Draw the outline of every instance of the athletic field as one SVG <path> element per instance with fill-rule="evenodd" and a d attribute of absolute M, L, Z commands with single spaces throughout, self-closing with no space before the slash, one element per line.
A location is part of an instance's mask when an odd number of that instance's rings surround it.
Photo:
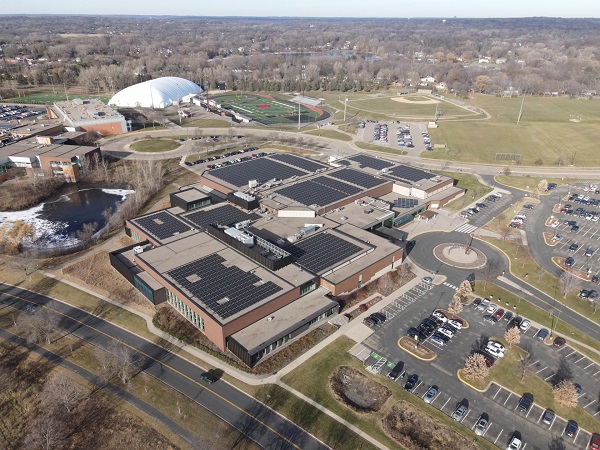
<path fill-rule="evenodd" d="M 210 98 L 220 104 L 221 108 L 233 111 L 240 114 L 251 118 L 255 121 L 266 125 L 275 124 L 297 124 L 299 113 L 298 109 L 300 106 L 300 123 L 310 123 L 325 119 L 330 116 L 328 113 L 316 107 L 301 105 L 277 98 L 264 94 L 229 94 Z"/>

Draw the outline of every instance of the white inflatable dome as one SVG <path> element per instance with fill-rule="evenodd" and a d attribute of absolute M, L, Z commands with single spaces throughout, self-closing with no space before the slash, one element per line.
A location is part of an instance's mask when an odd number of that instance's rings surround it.
<path fill-rule="evenodd" d="M 189 80 L 177 77 L 162 77 L 130 86 L 120 91 L 110 99 L 109 105 L 119 107 L 140 107 L 162 109 L 177 103 L 185 96 L 202 93 L 202 89 L 196 84 Z"/>

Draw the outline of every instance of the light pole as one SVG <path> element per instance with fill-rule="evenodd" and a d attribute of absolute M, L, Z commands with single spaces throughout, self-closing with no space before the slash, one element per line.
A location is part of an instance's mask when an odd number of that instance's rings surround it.
<path fill-rule="evenodd" d="M 53 91 L 53 94 L 56 95 L 55 87 L 54 85 L 53 78 L 53 74 L 51 72 L 47 75 L 49 75 L 51 79 L 51 83 Z"/>

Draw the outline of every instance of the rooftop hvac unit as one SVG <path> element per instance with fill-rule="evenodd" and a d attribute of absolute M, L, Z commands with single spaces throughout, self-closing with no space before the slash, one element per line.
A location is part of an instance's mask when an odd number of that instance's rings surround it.
<path fill-rule="evenodd" d="M 258 180 L 254 179 L 255 180 L 249 180 L 249 186 L 250 188 L 254 188 L 258 186 Z"/>
<path fill-rule="evenodd" d="M 270 316 L 266 319 L 269 321 L 270 321 L 274 320 L 274 316 Z"/>
<path fill-rule="evenodd" d="M 389 172 L 389 168 L 385 168 L 381 169 L 382 174 L 383 173 L 385 173 Z"/>
<path fill-rule="evenodd" d="M 137 255 L 143 253 L 144 250 L 142 246 L 136 246 L 133 248 L 134 254 L 135 255 Z"/>

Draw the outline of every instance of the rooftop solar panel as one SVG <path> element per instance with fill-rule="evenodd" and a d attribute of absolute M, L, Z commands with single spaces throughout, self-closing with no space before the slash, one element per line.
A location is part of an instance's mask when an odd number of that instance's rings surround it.
<path fill-rule="evenodd" d="M 260 278 L 252 273 L 246 272 L 235 266 L 228 267 L 223 264 L 226 260 L 218 254 L 212 254 L 166 272 L 166 275 L 223 319 L 227 318 L 242 311 L 263 300 L 281 291 L 281 287 L 270 281 L 265 282 Z"/>
<path fill-rule="evenodd" d="M 325 176 L 321 176 L 312 179 L 313 182 L 326 186 L 330 188 L 335 189 L 348 195 L 353 195 L 361 191 L 361 188 L 345 183 L 336 179 L 329 178 Z"/>
<path fill-rule="evenodd" d="M 408 209 L 418 205 L 418 200 L 415 199 L 399 198 L 398 199 L 394 201 L 394 206 L 400 208 Z"/>
<path fill-rule="evenodd" d="M 431 178 L 435 176 L 433 173 L 412 167 L 404 165 L 400 165 L 389 170 L 386 175 L 391 175 L 394 177 L 399 178 L 413 182 Z"/>
<path fill-rule="evenodd" d="M 238 222 L 246 220 L 255 220 L 261 217 L 253 213 L 247 213 L 229 204 L 223 204 L 222 206 L 212 209 L 195 211 L 181 215 L 187 220 L 191 222 L 201 229 L 207 228 L 210 225 L 215 225 L 230 226 Z"/>
<path fill-rule="evenodd" d="M 306 175 L 307 172 L 272 160 L 268 158 L 259 158 L 216 169 L 211 170 L 207 173 L 226 182 L 238 187 L 247 186 L 250 180 L 257 180 L 261 183 L 265 182 L 274 178 L 282 179 L 286 179 L 295 175 L 300 176 Z"/>
<path fill-rule="evenodd" d="M 160 211 L 153 214 L 137 218 L 132 220 L 133 223 L 138 225 L 156 238 L 160 240 L 166 239 L 171 237 L 188 231 L 192 229 L 190 226 L 175 216 L 165 211 Z"/>
<path fill-rule="evenodd" d="M 341 200 L 348 196 L 346 193 L 337 190 L 311 180 L 296 183 L 296 184 L 279 189 L 274 192 L 276 194 L 280 194 L 301 204 L 308 206 L 315 205 L 324 206 Z"/>
<path fill-rule="evenodd" d="M 321 232 L 312 237 L 300 241 L 285 248 L 285 250 L 292 254 L 296 259 L 295 263 L 314 273 L 319 273 L 326 269 L 334 266 L 338 263 L 348 259 L 351 256 L 361 251 L 361 247 L 347 241 L 337 236 L 325 232 Z"/>
<path fill-rule="evenodd" d="M 270 158 L 287 163 L 294 166 L 308 171 L 313 172 L 319 169 L 327 168 L 327 166 L 323 164 L 304 158 L 297 156 L 289 154 L 271 154 Z"/>
<path fill-rule="evenodd" d="M 367 174 L 367 173 L 352 169 L 344 169 L 329 173 L 328 172 L 328 176 L 352 183 L 367 189 L 386 183 L 388 180 L 375 177 L 374 175 Z"/>
<path fill-rule="evenodd" d="M 395 163 L 365 155 L 360 154 L 347 158 L 350 160 L 356 161 L 362 166 L 371 168 L 377 170 L 381 170 L 381 169 L 393 166 Z"/>

